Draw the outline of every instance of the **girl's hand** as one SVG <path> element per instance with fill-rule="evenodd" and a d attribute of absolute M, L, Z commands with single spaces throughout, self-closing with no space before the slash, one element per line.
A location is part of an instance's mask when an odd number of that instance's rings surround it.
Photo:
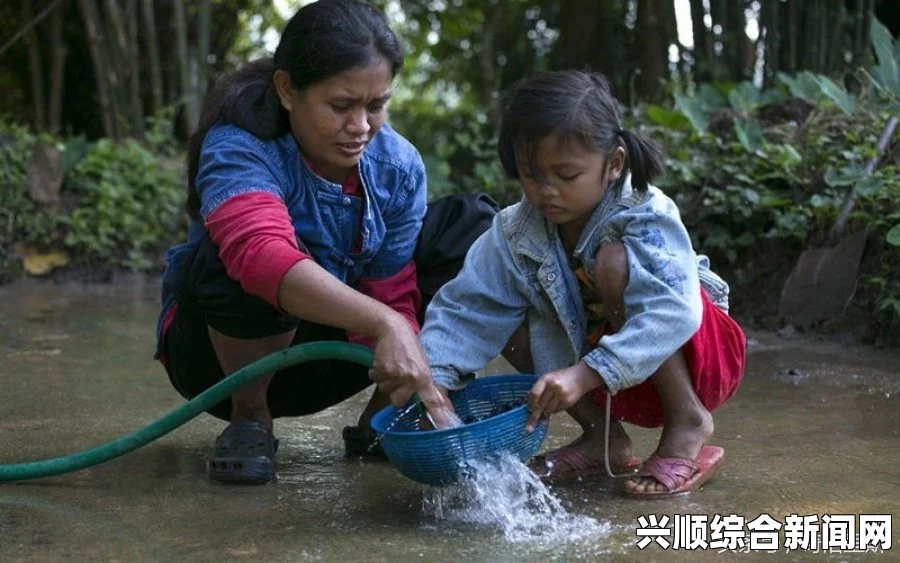
<path fill-rule="evenodd" d="M 423 389 L 431 401 L 436 400 L 428 388 L 433 386 L 429 364 L 415 334 L 403 316 L 392 312 L 382 325 L 376 337 L 373 366 L 369 371 L 369 377 L 377 384 L 379 389 L 390 397 L 391 403 L 398 407 L 405 405 L 414 393 L 419 392 L 424 402 Z"/>
<path fill-rule="evenodd" d="M 526 429 L 527 433 L 533 431 L 538 422 L 549 417 L 550 415 L 570 408 L 587 393 L 603 384 L 599 374 L 581 360 L 577 364 L 563 369 L 547 373 L 541 376 L 531 389 L 528 398 L 528 405 L 530 414 Z"/>

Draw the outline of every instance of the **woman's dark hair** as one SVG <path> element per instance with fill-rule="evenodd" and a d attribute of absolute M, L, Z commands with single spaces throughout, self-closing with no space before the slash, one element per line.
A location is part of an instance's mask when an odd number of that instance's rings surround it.
<path fill-rule="evenodd" d="M 663 172 L 664 156 L 659 145 L 621 127 L 616 101 L 605 78 L 602 74 L 568 70 L 542 73 L 519 83 L 513 90 L 502 119 L 499 137 L 499 156 L 504 169 L 510 178 L 517 179 L 519 175 L 515 154 L 517 148 L 523 151 L 524 160 L 533 170 L 538 143 L 548 135 L 558 134 L 563 142 L 576 141 L 593 150 L 599 150 L 607 154 L 616 146 L 623 146 L 627 155 L 624 172 L 630 171 L 632 187 L 643 194 L 652 180 Z M 625 176 L 623 172 L 617 186 L 621 186 Z"/>
<path fill-rule="evenodd" d="M 291 131 L 287 113 L 282 107 L 273 83 L 274 70 L 282 70 L 288 73 L 295 88 L 303 89 L 349 69 L 364 67 L 380 56 L 391 64 L 391 73 L 394 77 L 403 65 L 403 54 L 399 40 L 390 27 L 383 13 L 363 0 L 320 0 L 302 7 L 287 23 L 273 57 L 255 61 L 226 77 L 211 90 L 204 101 L 197 130 L 188 141 L 188 195 L 187 208 L 192 217 L 198 217 L 200 204 L 195 185 L 201 147 L 208 130 L 217 123 L 231 123 L 263 139 L 277 138 Z"/>

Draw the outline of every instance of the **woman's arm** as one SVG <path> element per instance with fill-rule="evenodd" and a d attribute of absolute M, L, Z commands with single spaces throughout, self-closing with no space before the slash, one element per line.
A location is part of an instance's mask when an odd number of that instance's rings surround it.
<path fill-rule="evenodd" d="M 201 158 L 196 184 L 201 196 L 201 210 L 212 238 L 219 245 L 220 255 L 230 276 L 238 281 L 247 292 L 259 296 L 287 313 L 307 320 L 356 332 L 375 339 L 375 361 L 370 376 L 395 404 L 404 404 L 415 391 L 425 400 L 440 401 L 439 393 L 433 389 L 428 366 L 414 333 L 400 313 L 344 284 L 298 249 L 293 227 L 284 202 L 283 186 L 285 181 L 274 159 L 257 139 L 231 128 L 207 138 Z M 233 205 L 242 197 L 252 200 L 253 213 L 238 213 Z"/>

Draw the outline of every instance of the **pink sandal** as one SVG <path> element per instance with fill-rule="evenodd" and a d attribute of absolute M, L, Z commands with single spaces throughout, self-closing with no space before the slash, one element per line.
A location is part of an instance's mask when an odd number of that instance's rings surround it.
<path fill-rule="evenodd" d="M 709 481 L 725 466 L 725 454 L 723 448 L 715 446 L 704 446 L 695 461 L 672 457 L 666 458 L 655 455 L 650 456 L 644 463 L 637 474 L 638 477 L 651 477 L 664 486 L 667 490 L 658 492 L 643 492 L 624 490 L 627 497 L 638 499 L 666 499 L 687 494 L 696 490 Z"/>

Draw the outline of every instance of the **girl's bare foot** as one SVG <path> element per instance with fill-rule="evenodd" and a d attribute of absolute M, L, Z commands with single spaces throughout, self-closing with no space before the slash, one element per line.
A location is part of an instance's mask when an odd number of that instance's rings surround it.
<path fill-rule="evenodd" d="M 544 478 L 551 479 L 559 479 L 605 473 L 604 453 L 605 427 L 605 414 L 595 404 L 590 396 L 586 396 L 567 411 L 581 426 L 584 432 L 580 437 L 568 445 L 535 458 L 530 465 L 534 471 Z M 611 419 L 609 444 L 610 466 L 614 473 L 625 472 L 634 466 L 633 448 L 631 440 L 620 422 Z"/>

